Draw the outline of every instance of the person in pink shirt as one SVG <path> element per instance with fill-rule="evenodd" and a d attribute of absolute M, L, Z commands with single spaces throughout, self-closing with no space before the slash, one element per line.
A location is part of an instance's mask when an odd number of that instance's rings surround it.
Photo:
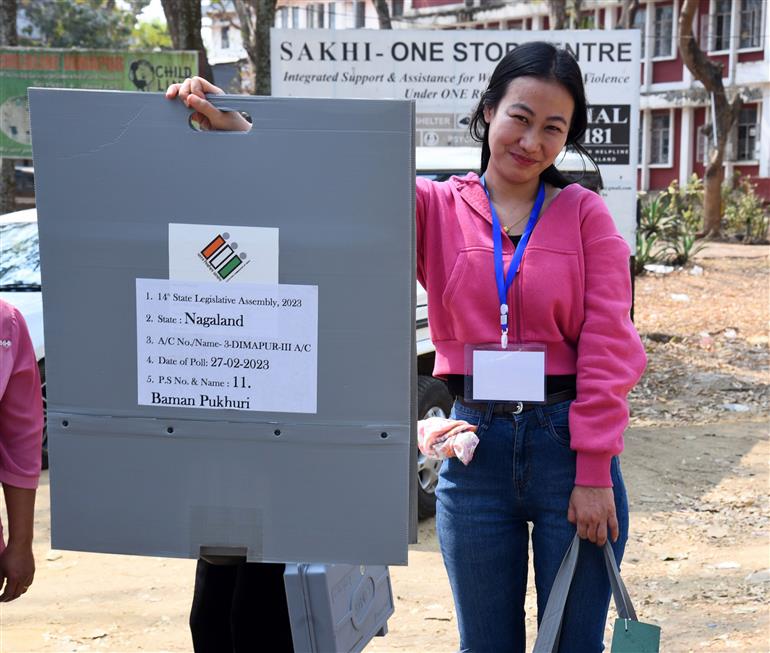
<path fill-rule="evenodd" d="M 43 413 L 40 378 L 34 350 L 24 319 L 16 308 L 0 299 L 0 481 L 2 485 L 8 517 L 7 541 L 0 526 L 0 586 L 3 586 L 0 602 L 12 601 L 25 593 L 33 582 L 35 567 L 32 549 L 35 495 L 41 468 Z"/>
<path fill-rule="evenodd" d="M 498 62 L 470 120 L 471 136 L 481 144 L 480 171 L 440 182 L 416 180 L 416 276 L 427 292 L 431 337 L 437 351 L 433 375 L 446 381 L 455 401 L 447 428 L 465 423 L 479 438 L 471 460 L 448 457 L 442 464 L 438 486 L 436 528 L 456 607 L 462 653 L 525 653 L 525 609 L 530 542 L 540 620 L 560 565 L 576 534 L 581 538 L 577 567 L 566 602 L 558 647 L 559 653 L 600 653 L 611 592 L 602 549 L 608 539 L 619 563 L 628 537 L 628 502 L 619 460 L 629 415 L 627 397 L 647 364 L 642 344 L 631 320 L 630 251 L 600 195 L 567 181 L 554 164 L 565 146 L 591 159 L 582 144 L 588 123 L 587 103 L 580 66 L 567 50 L 542 41 L 518 45 Z M 205 129 L 248 130 L 249 126 L 238 113 L 218 111 L 204 96 L 222 92 L 198 77 L 170 87 L 166 97 L 181 99 Z"/>

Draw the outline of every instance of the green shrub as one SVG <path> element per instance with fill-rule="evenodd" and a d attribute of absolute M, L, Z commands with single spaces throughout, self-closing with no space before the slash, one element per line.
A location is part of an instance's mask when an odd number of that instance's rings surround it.
<path fill-rule="evenodd" d="M 702 223 L 703 201 L 703 182 L 696 174 L 689 178 L 686 187 L 681 188 L 676 180 L 672 181 L 666 190 L 654 196 L 640 195 L 641 208 L 640 223 L 637 232 L 637 247 L 636 272 L 642 273 L 647 263 L 661 262 L 671 265 L 685 265 L 704 246 L 696 242 L 696 235 Z"/>
<path fill-rule="evenodd" d="M 723 204 L 724 208 L 723 225 L 724 233 L 745 243 L 754 243 L 767 242 L 768 230 L 770 223 L 770 211 L 756 191 L 756 185 L 747 177 L 736 173 L 731 187 L 724 187 L 723 192 Z"/>
<path fill-rule="evenodd" d="M 636 275 L 644 274 L 645 271 L 644 266 L 648 264 L 655 263 L 660 261 L 654 251 L 655 246 L 658 240 L 658 234 L 652 233 L 646 233 L 639 228 L 636 233 L 636 252 L 634 262 L 634 271 Z"/>
<path fill-rule="evenodd" d="M 665 192 L 667 211 L 670 221 L 670 227 L 674 233 L 685 231 L 695 233 L 702 227 L 704 187 L 702 179 L 694 174 L 689 178 L 685 187 L 681 188 L 676 180 L 672 181 Z"/>

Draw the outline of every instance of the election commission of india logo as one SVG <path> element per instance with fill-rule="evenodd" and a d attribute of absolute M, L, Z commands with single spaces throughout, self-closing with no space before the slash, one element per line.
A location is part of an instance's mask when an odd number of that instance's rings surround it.
<path fill-rule="evenodd" d="M 249 263 L 247 253 L 238 251 L 238 243 L 230 241 L 230 233 L 224 232 L 212 239 L 199 253 L 199 257 L 218 280 L 225 281 L 230 281 Z"/>

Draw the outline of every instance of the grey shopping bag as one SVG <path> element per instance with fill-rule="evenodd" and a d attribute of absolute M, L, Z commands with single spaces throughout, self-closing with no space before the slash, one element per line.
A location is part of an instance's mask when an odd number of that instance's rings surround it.
<path fill-rule="evenodd" d="M 637 617 L 629 595 L 620 575 L 611 545 L 608 540 L 604 547 L 604 555 L 613 595 L 618 615 L 614 626 L 611 653 L 659 653 L 660 627 L 640 622 Z M 580 541 L 579 537 L 575 535 L 557 573 L 538 631 L 533 653 L 557 653 L 562 620 L 568 594 L 577 563 Z"/>

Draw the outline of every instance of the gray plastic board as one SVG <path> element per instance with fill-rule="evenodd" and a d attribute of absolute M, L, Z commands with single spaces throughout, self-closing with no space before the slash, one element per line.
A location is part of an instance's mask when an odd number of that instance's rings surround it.
<path fill-rule="evenodd" d="M 119 92 L 30 89 L 43 286 L 51 472 L 52 546 L 60 549 L 195 558 L 201 550 L 246 554 L 250 561 L 313 561 L 331 563 L 406 564 L 410 526 L 410 469 L 414 470 L 414 217 L 413 104 L 409 102 L 222 96 L 219 105 L 249 112 L 254 126 L 250 133 L 200 133 L 189 128 L 186 108 L 159 95 Z M 169 279 L 169 223 L 279 228 L 279 283 L 318 287 L 316 412 L 272 412 L 138 403 L 137 279 Z"/>

